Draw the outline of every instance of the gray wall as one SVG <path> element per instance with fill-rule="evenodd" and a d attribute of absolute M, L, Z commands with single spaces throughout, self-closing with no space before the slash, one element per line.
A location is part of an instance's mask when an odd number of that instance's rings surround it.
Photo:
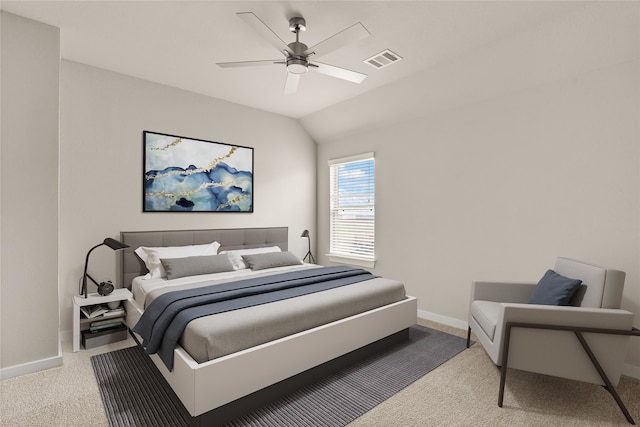
<path fill-rule="evenodd" d="M 185 91 L 69 61 L 63 59 L 61 68 L 60 157 L 60 245 L 59 251 L 61 331 L 69 331 L 71 327 L 71 296 L 76 294 L 86 252 L 106 237 L 118 238 L 120 231 L 281 226 L 289 226 L 289 249 L 301 257 L 306 253 L 306 240 L 299 238 L 303 229 L 315 231 L 316 211 L 315 185 L 316 173 L 315 165 L 316 145 L 296 120 Z M 142 213 L 143 130 L 254 147 L 254 213 Z M 90 273 L 97 280 L 115 279 L 115 252 L 103 246 L 91 254 Z"/>
<path fill-rule="evenodd" d="M 345 112 L 374 109 L 389 100 L 402 99 L 412 108 L 402 121 L 393 110 L 379 119 L 396 121 L 364 129 L 360 123 L 323 132 L 318 148 L 318 250 L 320 263 L 328 261 L 328 160 L 374 150 L 376 158 L 376 273 L 405 281 L 409 293 L 417 297 L 421 316 L 464 327 L 467 319 L 470 283 L 473 279 L 520 280 L 537 281 L 559 255 L 619 268 L 627 273 L 622 307 L 636 314 L 635 326 L 640 326 L 640 137 L 639 46 L 636 3 L 626 10 L 618 3 L 609 10 L 599 1 L 597 15 L 591 5 L 543 27 L 488 46 L 463 58 L 411 77 L 412 87 L 407 81 L 366 94 L 366 98 L 349 101 L 302 120 L 310 129 Z M 632 339 L 627 359 L 628 373 L 640 378 L 640 341 Z M 518 66 L 522 73 L 505 76 L 504 70 Z M 525 65 L 512 63 L 523 56 L 531 57 Z M 582 27 L 591 29 L 588 37 L 580 37 Z M 559 30 L 576 27 L 576 34 Z M 558 39 L 549 45 L 550 33 Z M 444 88 L 451 88 L 451 97 Z"/>
<path fill-rule="evenodd" d="M 23 369 L 38 369 L 63 363 L 59 355 L 58 334 L 58 289 L 57 285 L 58 265 L 58 124 L 59 32 L 56 28 L 2 12 L 1 17 L 1 59 L 2 63 L 1 84 L 1 211 L 0 340 L 0 368 L 29 364 L 35 365 Z"/>
<path fill-rule="evenodd" d="M 37 370 L 59 363 L 59 331 L 64 341 L 71 341 L 72 296 L 77 294 L 86 252 L 106 237 L 119 238 L 119 231 L 144 230 L 285 226 L 290 230 L 289 249 L 301 257 L 306 253 L 306 241 L 299 237 L 304 228 L 315 234 L 316 210 L 315 183 L 316 145 L 296 120 L 72 62 L 60 59 L 58 29 L 2 13 L 2 242 L 1 325 L 2 375 L 6 377 Z M 254 213 L 206 213 L 192 214 L 142 213 L 142 130 L 154 131 L 254 147 Z M 91 254 L 90 273 L 98 280 L 116 280 L 116 253 L 102 246 Z"/>

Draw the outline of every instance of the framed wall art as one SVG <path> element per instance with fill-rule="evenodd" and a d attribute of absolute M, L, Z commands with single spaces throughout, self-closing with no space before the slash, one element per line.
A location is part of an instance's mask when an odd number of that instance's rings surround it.
<path fill-rule="evenodd" d="M 143 212 L 253 212 L 253 148 L 153 132 L 143 131 L 144 152 L 143 203 Z"/>

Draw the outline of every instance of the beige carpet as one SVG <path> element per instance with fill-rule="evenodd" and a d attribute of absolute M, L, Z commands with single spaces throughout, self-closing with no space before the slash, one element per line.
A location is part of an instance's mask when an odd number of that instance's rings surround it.
<path fill-rule="evenodd" d="M 503 408 L 497 406 L 500 373 L 478 343 L 452 359 L 352 423 L 349 427 L 394 426 L 620 426 L 629 425 L 610 394 L 600 386 L 514 370 L 508 371 Z M 618 391 L 635 421 L 640 423 L 640 381 L 623 377 L 618 387 Z M 456 335 L 465 336 L 467 332 L 430 322 L 422 321 L 418 323 Z"/>
<path fill-rule="evenodd" d="M 592 426 L 624 426 L 629 425 L 608 392 L 599 386 L 511 370 L 508 376 L 503 409 L 496 406 L 500 372 L 491 362 L 480 346 L 476 345 L 458 355 L 349 425 L 350 427 L 391 426 Z M 77 353 L 71 353 L 70 342 L 63 345 L 64 366 L 0 382 L 0 426 L 108 426 L 106 417 L 89 358 L 91 355 L 133 345 L 132 340 Z M 623 377 L 618 387 L 618 391 L 632 416 L 640 423 L 640 381 Z M 434 323 L 421 321 L 423 325 L 464 337 L 466 332 Z"/>

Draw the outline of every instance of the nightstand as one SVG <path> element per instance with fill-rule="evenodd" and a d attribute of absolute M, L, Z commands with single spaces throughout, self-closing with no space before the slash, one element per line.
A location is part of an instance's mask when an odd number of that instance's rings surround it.
<path fill-rule="evenodd" d="M 89 293 L 87 299 L 80 295 L 73 296 L 73 352 L 77 352 L 80 348 L 81 328 L 81 319 L 83 324 L 90 323 L 92 321 L 99 321 L 103 319 L 99 316 L 90 320 L 82 317 L 80 311 L 81 307 L 101 304 L 105 305 L 110 302 L 130 300 L 132 298 L 132 294 L 127 288 L 117 288 L 110 294 L 106 296 L 99 295 L 98 293 Z M 125 314 L 120 317 L 124 318 Z"/>

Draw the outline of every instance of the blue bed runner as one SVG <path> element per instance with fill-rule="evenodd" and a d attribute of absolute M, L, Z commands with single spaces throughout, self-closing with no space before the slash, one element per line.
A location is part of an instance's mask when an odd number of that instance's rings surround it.
<path fill-rule="evenodd" d="M 165 293 L 154 300 L 146 309 L 133 330 L 142 337 L 145 350 L 148 355 L 157 353 L 169 370 L 173 371 L 173 358 L 174 350 L 186 326 L 191 320 L 210 315 L 282 300 L 335 288 L 371 279 L 376 277 L 367 271 L 347 266 L 332 266 L 282 273 L 269 276 L 250 278 L 237 281 L 191 289 Z"/>

